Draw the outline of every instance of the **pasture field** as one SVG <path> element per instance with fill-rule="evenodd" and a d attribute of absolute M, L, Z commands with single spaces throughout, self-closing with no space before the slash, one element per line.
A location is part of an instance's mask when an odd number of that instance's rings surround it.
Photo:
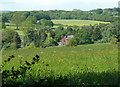
<path fill-rule="evenodd" d="M 13 66 L 17 69 L 22 63 L 22 66 L 25 62 L 26 61 L 31 62 L 33 57 L 37 54 L 38 55 L 40 56 L 40 59 L 38 63 L 32 66 L 32 69 L 28 70 L 27 69 L 26 75 L 23 80 L 18 78 L 18 82 L 19 80 L 24 82 L 29 85 L 32 83 L 35 85 L 37 80 L 38 82 L 38 84 L 43 84 L 44 86 L 51 85 L 76 85 L 116 85 L 118 80 L 117 78 L 118 76 L 118 45 L 116 44 L 93 44 L 89 45 L 82 45 L 75 47 L 64 47 L 66 46 L 61 47 L 57 47 L 41 48 L 29 48 L 31 47 L 22 48 L 18 50 L 7 50 L 2 52 L 3 58 L 2 57 L 2 62 L 8 58 L 9 58 L 9 56 L 13 55 L 16 57 L 9 62 L 7 62 L 3 68 L 3 70 L 11 70 L 11 66 L 12 68 Z M 24 80 L 24 79 L 28 79 L 29 80 Z"/>
<path fill-rule="evenodd" d="M 101 72 L 109 70 L 117 70 L 118 64 L 117 65 L 118 52 L 117 45 L 105 44 L 93 44 L 89 45 L 82 45 L 75 47 L 57 47 L 43 48 L 24 48 L 17 50 L 11 50 L 3 51 L 2 53 L 3 57 L 3 61 L 11 55 L 14 55 L 16 58 L 10 61 L 3 69 L 8 69 L 13 66 L 18 67 L 20 63 L 18 62 L 27 60 L 30 61 L 31 61 L 31 57 L 32 59 L 36 54 L 40 56 L 40 59 L 39 64 L 34 66 L 34 69 L 37 70 L 40 66 L 41 68 L 41 62 L 45 61 L 44 62 L 49 64 L 48 68 L 52 70 L 56 73 L 59 74 L 59 73 L 66 74 L 69 72 L 74 72 L 76 69 L 79 72 L 81 72 L 81 68 L 82 69 L 86 67 L 91 68 L 89 69 L 95 68 L 94 71 L 97 72 Z"/>
<path fill-rule="evenodd" d="M 15 24 L 11 23 L 5 23 L 7 29 L 14 29 L 12 30 L 16 29 L 16 28 Z"/>
<path fill-rule="evenodd" d="M 79 20 L 73 19 L 75 20 L 70 19 L 66 20 L 60 19 L 62 20 L 52 20 L 54 24 L 59 24 L 71 26 L 75 25 L 79 26 L 90 25 L 91 24 L 92 25 L 102 23 L 111 23 L 109 22 L 98 21 L 88 20 Z"/>

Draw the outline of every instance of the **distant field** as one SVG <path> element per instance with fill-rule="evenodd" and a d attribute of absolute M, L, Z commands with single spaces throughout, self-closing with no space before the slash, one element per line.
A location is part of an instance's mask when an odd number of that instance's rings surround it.
<path fill-rule="evenodd" d="M 111 23 L 109 22 L 98 21 L 86 20 L 52 20 L 54 24 L 61 24 L 71 26 L 75 25 L 79 26 L 88 25 L 93 24 L 91 25 L 102 23 Z"/>
<path fill-rule="evenodd" d="M 75 25 L 80 26 L 88 25 L 93 24 L 91 25 L 102 23 L 111 23 L 109 22 L 96 21 L 88 20 L 52 20 L 54 24 L 59 24 L 71 26 Z M 6 23 L 7 27 L 6 25 L 6 29 L 14 29 L 12 30 L 16 29 L 16 28 L 15 24 L 10 23 Z M 23 31 L 19 30 L 15 30 L 20 34 L 18 35 L 24 36 L 24 35 Z M 54 28 L 57 28 L 59 26 L 55 25 Z"/>

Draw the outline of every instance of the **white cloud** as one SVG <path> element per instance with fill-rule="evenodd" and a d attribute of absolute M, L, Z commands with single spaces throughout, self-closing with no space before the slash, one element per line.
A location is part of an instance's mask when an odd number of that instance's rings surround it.
<path fill-rule="evenodd" d="M 27 9 L 25 10 L 41 9 L 45 10 L 46 8 L 46 10 L 51 9 L 77 9 L 75 8 L 82 9 L 90 9 L 98 7 L 104 7 L 102 8 L 109 7 L 117 7 L 117 5 L 119 1 L 120 0 L 0 0 L 0 8 L 5 9 L 10 9 L 14 10 L 12 9 L 19 10 L 23 10 Z"/>
<path fill-rule="evenodd" d="M 51 6 L 55 6 L 53 5 L 57 6 L 58 4 L 58 6 L 62 5 L 66 5 L 71 6 L 69 5 L 74 4 L 87 3 L 103 3 L 103 2 L 107 4 L 108 3 L 117 3 L 120 1 L 118 0 L 8 0 L 11 1 L 17 3 L 25 4 L 29 5 L 28 4 L 32 5 L 31 4 L 35 6 L 36 5 L 45 6 L 49 6 L 47 7 Z M 6 1 L 7 1 L 7 0 L 6 0 Z"/>

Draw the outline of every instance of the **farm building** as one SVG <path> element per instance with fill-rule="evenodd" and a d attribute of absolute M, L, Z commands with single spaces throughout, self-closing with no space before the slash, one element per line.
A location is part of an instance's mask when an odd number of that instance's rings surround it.
<path fill-rule="evenodd" d="M 69 36 L 65 36 L 60 40 L 62 41 L 57 44 L 61 45 L 65 45 L 69 44 L 70 39 L 74 38 L 73 37 L 73 35 L 67 35 Z"/>

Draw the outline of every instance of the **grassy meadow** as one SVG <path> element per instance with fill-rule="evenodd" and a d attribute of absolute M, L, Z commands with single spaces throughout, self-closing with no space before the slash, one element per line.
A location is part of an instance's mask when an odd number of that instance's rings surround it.
<path fill-rule="evenodd" d="M 75 20 L 77 19 L 72 20 L 72 19 L 65 20 L 61 19 L 63 20 L 52 20 L 54 24 L 59 24 L 71 26 L 75 25 L 79 26 L 90 25 L 91 24 L 92 25 L 102 23 L 111 23 L 109 22 L 98 21 L 88 20 Z"/>
<path fill-rule="evenodd" d="M 92 67 L 96 66 L 96 72 L 98 71 L 100 72 L 105 71 L 111 69 L 116 69 L 117 71 L 117 66 L 118 50 L 117 45 L 109 44 L 92 44 L 90 45 L 82 45 L 75 47 L 64 47 L 66 46 L 60 47 L 50 47 L 45 49 L 43 48 L 22 48 L 18 50 L 7 50 L 2 52 L 3 56 L 3 61 L 11 55 L 15 55 L 16 59 L 11 61 L 11 63 L 7 66 L 17 66 L 19 64 L 19 60 L 31 60 L 30 58 L 34 57 L 34 55 L 38 54 L 40 56 L 41 60 L 40 62 L 44 61 L 49 64 L 51 69 L 56 70 L 56 72 L 59 72 L 66 73 L 71 70 L 73 69 L 73 70 L 77 68 L 77 65 L 81 67 L 79 68 L 84 68 L 85 65 L 89 67 L 89 68 Z M 9 70 L 9 67 L 5 67 L 8 68 Z"/>
<path fill-rule="evenodd" d="M 36 54 L 40 56 L 40 60 L 39 63 L 32 66 L 32 70 L 31 71 L 27 71 L 27 74 L 32 73 L 33 76 L 38 76 L 38 73 L 41 73 L 40 77 L 49 77 L 50 75 L 51 74 L 47 71 L 53 71 L 56 78 L 60 75 L 65 76 L 69 75 L 71 72 L 71 75 L 75 75 L 78 73 L 88 72 L 91 73 L 93 72 L 97 74 L 98 74 L 110 71 L 109 72 L 109 73 L 111 72 L 118 71 L 118 64 L 117 60 L 118 56 L 118 49 L 117 45 L 109 44 L 93 44 L 89 45 L 82 45 L 75 47 L 52 47 L 54 48 L 50 47 L 45 49 L 43 48 L 24 48 L 17 50 L 10 50 L 4 51 L 2 52 L 3 58 L 2 62 L 10 56 L 13 55 L 16 57 L 13 59 L 4 66 L 6 67 L 3 67 L 3 70 L 9 70 L 13 66 L 17 68 L 18 67 L 27 60 L 29 63 Z M 111 80 L 105 81 L 109 83 L 104 83 L 107 84 L 114 84 L 108 82 L 110 81 L 117 81 L 117 72 L 116 75 L 112 74 L 111 76 L 115 77 L 113 78 L 112 79 L 109 75 L 101 78 L 104 80 L 105 79 L 109 79 Z M 90 79 L 94 78 L 99 79 L 102 77 L 100 76 L 98 77 L 90 75 L 92 76 L 88 77 Z M 82 77 L 82 79 L 87 77 L 85 76 L 86 77 Z M 104 73 L 103 77 L 105 75 Z M 93 84 L 92 82 L 91 84 Z"/>
<path fill-rule="evenodd" d="M 100 71 L 101 72 L 112 68 L 113 69 L 117 69 L 117 64 L 118 52 L 117 45 L 109 44 L 92 44 L 90 45 L 82 45 L 75 47 L 64 47 L 66 46 L 60 47 L 50 47 L 45 49 L 43 48 L 22 48 L 18 50 L 9 50 L 3 51 L 3 61 L 11 55 L 15 55 L 16 58 L 17 59 L 12 61 L 10 62 L 14 65 L 18 65 L 19 60 L 19 59 L 24 60 L 30 60 L 30 58 L 37 54 L 40 55 L 42 61 L 44 61 L 50 64 L 51 68 L 56 68 L 55 70 L 63 72 L 63 69 L 67 69 L 64 72 L 65 72 L 72 69 L 71 67 L 75 68 L 77 64 L 83 68 L 84 65 L 86 65 L 90 67 L 94 66 L 93 65 L 97 66 L 96 71 Z M 17 62 L 16 60 L 18 60 L 18 62 Z M 67 65 L 71 64 L 70 65 L 70 66 Z M 16 62 L 12 62 L 15 61 L 16 61 Z M 11 64 L 10 66 L 12 66 Z M 61 70 L 60 68 L 61 66 Z M 58 70 L 57 69 L 58 67 Z"/>

